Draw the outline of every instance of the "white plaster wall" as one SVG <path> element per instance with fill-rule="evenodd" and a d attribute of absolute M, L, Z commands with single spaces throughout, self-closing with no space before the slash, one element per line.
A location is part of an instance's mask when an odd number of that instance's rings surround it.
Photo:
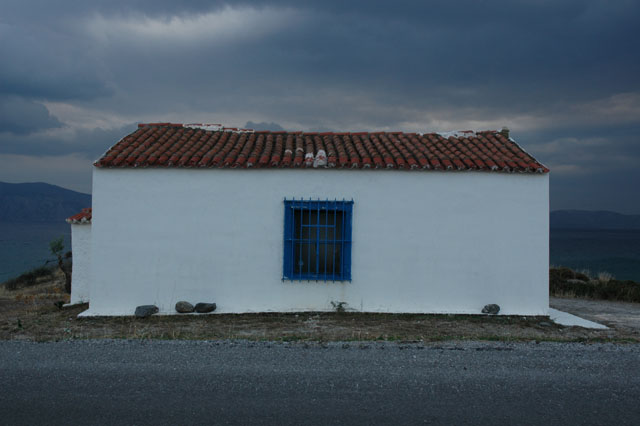
<path fill-rule="evenodd" d="M 486 303 L 498 303 L 502 314 L 548 315 L 548 175 L 512 174 L 477 172 L 430 172 L 346 170 L 149 169 L 95 169 L 93 178 L 92 269 L 90 310 L 85 315 L 131 315 L 137 305 L 156 304 L 163 313 L 173 313 L 176 301 L 217 302 L 219 312 L 238 312 L 331 310 L 331 301 L 343 301 L 355 310 L 383 312 L 478 313 Z M 353 199 L 352 282 L 282 282 L 283 240 L 283 198 Z"/>
<path fill-rule="evenodd" d="M 73 263 L 72 276 L 71 295 L 70 304 L 89 302 L 90 290 L 91 268 L 91 224 L 71 224 L 72 238 L 72 257 Z"/>

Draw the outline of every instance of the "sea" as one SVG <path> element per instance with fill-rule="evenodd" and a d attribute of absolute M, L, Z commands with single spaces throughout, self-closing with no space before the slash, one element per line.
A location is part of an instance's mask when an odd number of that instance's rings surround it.
<path fill-rule="evenodd" d="M 599 273 L 611 273 L 616 280 L 632 280 L 640 283 L 640 230 L 599 230 L 551 229 L 550 236 L 550 265 L 555 266 L 565 266 L 579 271 L 583 271 L 593 277 L 597 277 Z"/>
<path fill-rule="evenodd" d="M 56 260 L 55 256 L 50 252 L 49 243 L 54 240 L 63 237 L 64 241 L 64 252 L 71 250 L 71 242 L 70 225 L 65 222 L 57 223 L 6 223 L 0 222 L 0 283 L 34 268 L 45 265 L 48 260 L 50 265 Z"/>
<path fill-rule="evenodd" d="M 565 266 L 577 270 L 586 271 L 594 277 L 603 272 L 611 274 L 617 279 L 640 281 L 640 230 L 594 230 L 552 229 L 550 233 L 550 266 Z M 33 268 L 44 265 L 48 261 L 56 260 L 49 250 L 49 243 L 56 238 L 63 237 L 66 251 L 71 249 L 70 238 L 70 225 L 63 223 L 0 223 L 0 283 Z"/>

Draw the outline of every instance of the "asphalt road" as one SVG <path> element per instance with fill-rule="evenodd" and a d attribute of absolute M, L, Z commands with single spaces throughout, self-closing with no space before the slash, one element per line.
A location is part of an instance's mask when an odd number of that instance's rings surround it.
<path fill-rule="evenodd" d="M 0 342 L 0 423 L 5 425 L 72 424 L 94 425 L 201 424 L 291 425 L 362 424 L 471 424 L 504 425 L 527 424 L 560 425 L 640 425 L 640 345 L 593 345 L 546 343 L 501 344 L 476 342 L 411 345 L 388 343 L 287 344 L 238 342 L 124 341 L 81 341 L 49 343 Z"/>

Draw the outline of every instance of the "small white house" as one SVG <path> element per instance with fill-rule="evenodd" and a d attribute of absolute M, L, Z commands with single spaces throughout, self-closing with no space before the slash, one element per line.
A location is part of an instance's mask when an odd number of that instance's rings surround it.
<path fill-rule="evenodd" d="M 548 315 L 549 171 L 508 137 L 508 131 L 458 132 L 449 134 L 384 132 L 342 133 L 262 132 L 210 125 L 144 124 L 110 148 L 93 166 L 93 218 L 90 227 L 91 249 L 83 258 L 74 251 L 74 290 L 82 259 L 90 263 L 90 309 L 81 315 L 131 315 L 138 305 L 156 304 L 162 314 L 172 314 L 176 301 L 215 302 L 219 313 L 329 311 L 341 304 L 348 309 L 365 312 L 450 313 L 479 314 L 486 304 L 499 304 L 500 314 Z"/>
<path fill-rule="evenodd" d="M 84 208 L 81 212 L 66 219 L 67 223 L 71 224 L 71 239 L 73 259 L 72 284 L 70 304 L 76 304 L 89 302 L 90 289 L 91 253 L 91 230 L 92 208 Z"/>

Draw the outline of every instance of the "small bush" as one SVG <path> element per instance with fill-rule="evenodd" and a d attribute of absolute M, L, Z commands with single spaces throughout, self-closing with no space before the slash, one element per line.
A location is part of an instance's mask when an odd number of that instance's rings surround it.
<path fill-rule="evenodd" d="M 26 272 L 15 278 L 6 281 L 4 285 L 7 290 L 15 290 L 19 288 L 32 286 L 36 284 L 39 278 L 48 277 L 53 276 L 53 269 L 45 266 L 41 266 Z"/>
<path fill-rule="evenodd" d="M 574 271 L 570 269 L 565 267 L 560 267 L 562 268 L 557 268 L 553 270 L 554 275 L 558 276 L 559 278 L 564 280 L 573 279 L 575 278 L 575 273 Z"/>
<path fill-rule="evenodd" d="M 575 279 L 579 279 L 585 281 L 589 281 L 591 280 L 590 275 L 590 271 L 588 270 L 581 270 L 583 271 L 575 272 Z"/>
<path fill-rule="evenodd" d="M 341 302 L 331 301 L 331 304 L 334 309 L 336 313 L 342 313 L 346 312 L 346 307 L 347 303 L 345 302 Z"/>

